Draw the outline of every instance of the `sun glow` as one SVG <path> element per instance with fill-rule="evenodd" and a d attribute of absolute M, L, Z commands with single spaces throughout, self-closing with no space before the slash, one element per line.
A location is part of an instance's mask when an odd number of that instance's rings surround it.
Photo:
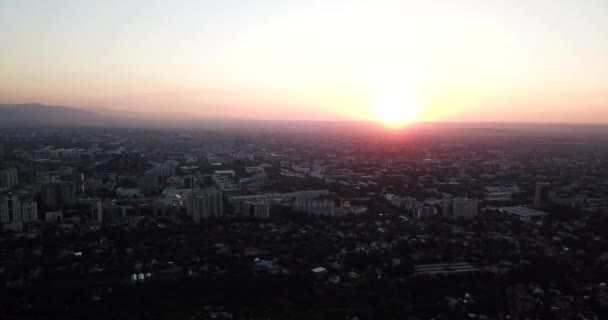
<path fill-rule="evenodd" d="M 386 95 L 381 97 L 372 104 L 374 114 L 378 121 L 379 121 L 390 127 L 402 127 L 410 123 L 416 119 L 418 104 L 412 96 L 396 95 Z"/>

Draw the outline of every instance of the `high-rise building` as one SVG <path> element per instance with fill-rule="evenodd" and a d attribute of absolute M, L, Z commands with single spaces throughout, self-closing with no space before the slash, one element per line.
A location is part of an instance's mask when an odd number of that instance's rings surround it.
<path fill-rule="evenodd" d="M 73 183 L 67 182 L 60 182 L 58 183 L 49 183 L 45 184 L 40 187 L 40 191 L 42 198 L 43 203 L 46 208 L 56 208 L 70 206 L 74 205 L 76 202 L 76 187 Z"/>
<path fill-rule="evenodd" d="M 60 202 L 62 206 L 70 206 L 75 205 L 77 201 L 76 192 L 76 186 L 72 183 L 69 182 L 59 183 L 60 196 L 61 194 Z"/>
<path fill-rule="evenodd" d="M 59 206 L 58 201 L 59 196 L 57 190 L 56 184 L 54 183 L 47 183 L 49 184 L 45 184 L 40 187 L 40 191 L 42 202 L 43 205 L 48 208 L 55 208 Z"/>
<path fill-rule="evenodd" d="M 37 221 L 38 219 L 37 203 L 36 202 L 31 200 L 28 200 L 24 202 L 21 202 L 21 221 L 24 222 L 30 222 Z"/>
<path fill-rule="evenodd" d="M 154 169 L 154 173 L 160 177 L 162 178 L 166 178 L 175 175 L 178 162 L 177 162 L 173 160 L 169 160 L 164 163 L 160 163 L 155 165 Z"/>
<path fill-rule="evenodd" d="M 0 171 L 0 188 L 8 188 L 8 189 L 12 188 L 18 184 L 18 179 L 17 172 L 16 168 L 7 168 Z"/>
<path fill-rule="evenodd" d="M 98 223 L 102 223 L 104 219 L 104 212 L 103 205 L 101 200 L 100 200 L 91 204 L 91 219 L 94 221 Z"/>
<path fill-rule="evenodd" d="M 256 202 L 246 201 L 241 204 L 241 214 L 244 216 L 249 217 L 270 218 L 270 203 L 265 201 L 261 202 Z"/>
<path fill-rule="evenodd" d="M 205 219 L 211 217 L 219 217 L 223 216 L 223 201 L 222 192 L 214 187 L 212 187 L 198 192 L 194 192 L 189 195 L 188 204 L 188 214 L 192 216 L 194 223 L 200 223 L 202 219 Z"/>
<path fill-rule="evenodd" d="M 452 204 L 453 196 L 449 194 L 445 194 L 443 195 L 442 204 L 442 216 L 448 218 L 452 216 Z"/>
<path fill-rule="evenodd" d="M 422 219 L 432 217 L 436 215 L 438 211 L 436 207 L 432 206 L 423 206 L 419 208 L 414 212 L 414 217 L 417 219 Z"/>
<path fill-rule="evenodd" d="M 37 203 L 29 199 L 21 199 L 17 195 L 10 194 L 6 195 L 0 196 L 0 223 L 23 222 L 32 222 L 38 220 Z"/>
<path fill-rule="evenodd" d="M 476 199 L 471 199 L 463 197 L 457 197 L 452 200 L 452 218 L 462 218 L 466 220 L 471 219 L 478 215 L 479 209 L 479 201 Z"/>
<path fill-rule="evenodd" d="M 7 194 L 9 195 L 0 196 L 0 223 L 8 223 L 17 221 L 18 213 L 18 200 L 17 196 L 12 194 Z"/>
<path fill-rule="evenodd" d="M 535 198 L 534 205 L 537 207 L 543 207 L 547 205 L 549 203 L 551 187 L 551 183 L 550 182 L 542 181 L 538 181 L 536 182 L 535 193 Z"/>
<path fill-rule="evenodd" d="M 185 188 L 189 189 L 194 188 L 195 184 L 195 180 L 193 176 L 188 176 L 183 179 L 184 187 Z"/>

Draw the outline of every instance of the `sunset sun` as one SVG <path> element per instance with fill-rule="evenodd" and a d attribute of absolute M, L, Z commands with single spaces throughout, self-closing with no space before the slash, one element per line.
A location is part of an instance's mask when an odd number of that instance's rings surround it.
<path fill-rule="evenodd" d="M 385 95 L 374 101 L 372 108 L 373 107 L 374 114 L 378 121 L 379 121 L 390 127 L 399 127 L 404 126 L 415 120 L 418 104 L 412 97 L 401 95 Z"/>

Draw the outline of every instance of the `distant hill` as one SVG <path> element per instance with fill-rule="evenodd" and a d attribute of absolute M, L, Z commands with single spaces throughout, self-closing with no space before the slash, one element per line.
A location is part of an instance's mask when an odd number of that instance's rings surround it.
<path fill-rule="evenodd" d="M 0 104 L 0 126 L 6 127 L 19 126 L 82 126 L 103 125 L 103 123 L 109 121 L 109 117 L 93 111 L 61 106 L 53 106 L 41 104 Z"/>
<path fill-rule="evenodd" d="M 102 127 L 137 126 L 176 125 L 178 121 L 192 120 L 192 117 L 186 114 L 178 113 L 137 113 L 116 111 L 101 107 L 93 107 L 77 108 L 62 106 L 56 106 L 34 103 L 29 104 L 0 104 L 0 127 L 48 126 L 81 126 Z"/>
<path fill-rule="evenodd" d="M 37 103 L 28 104 L 0 104 L 0 127 L 74 127 L 149 128 L 166 128 L 243 131 L 253 132 L 264 131 L 277 131 L 299 133 L 315 133 L 357 135 L 364 136 L 381 132 L 387 139 L 396 135 L 420 135 L 449 137 L 470 137 L 475 139 L 518 138 L 525 136 L 540 136 L 553 139 L 557 142 L 562 142 L 591 138 L 608 142 L 608 124 L 505 123 L 487 123 L 477 122 L 473 123 L 455 122 L 418 122 L 397 131 L 388 130 L 380 123 L 369 121 L 292 121 L 270 120 L 222 119 L 201 118 L 194 115 L 176 112 L 155 113 L 147 112 L 120 111 L 98 106 L 77 108 L 64 106 L 56 106 Z M 169 106 L 166 110 L 174 110 Z"/>

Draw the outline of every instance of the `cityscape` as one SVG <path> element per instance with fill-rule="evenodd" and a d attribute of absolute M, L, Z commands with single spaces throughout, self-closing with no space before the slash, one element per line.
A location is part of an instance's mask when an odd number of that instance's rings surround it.
<path fill-rule="evenodd" d="M 280 129 L 210 131 L 192 130 L 43 128 L 3 129 L 0 212 L 3 229 L 1 241 L 2 311 L 6 317 L 62 317 L 69 315 L 91 318 L 166 317 L 202 318 L 403 318 L 490 318 L 524 317 L 593 319 L 605 314 L 608 303 L 605 279 L 608 262 L 607 244 L 608 173 L 606 135 L 590 140 L 588 135 L 550 140 L 545 137 L 474 131 L 456 137 L 427 130 L 380 139 L 373 131 L 355 136 L 327 131 L 306 134 Z"/>
<path fill-rule="evenodd" d="M 372 1 L 210 0 L 56 1 L 0 0 L 0 256 L 0 319 L 136 319 L 361 320 L 382 319 L 443 320 L 608 319 L 608 1 Z"/>

